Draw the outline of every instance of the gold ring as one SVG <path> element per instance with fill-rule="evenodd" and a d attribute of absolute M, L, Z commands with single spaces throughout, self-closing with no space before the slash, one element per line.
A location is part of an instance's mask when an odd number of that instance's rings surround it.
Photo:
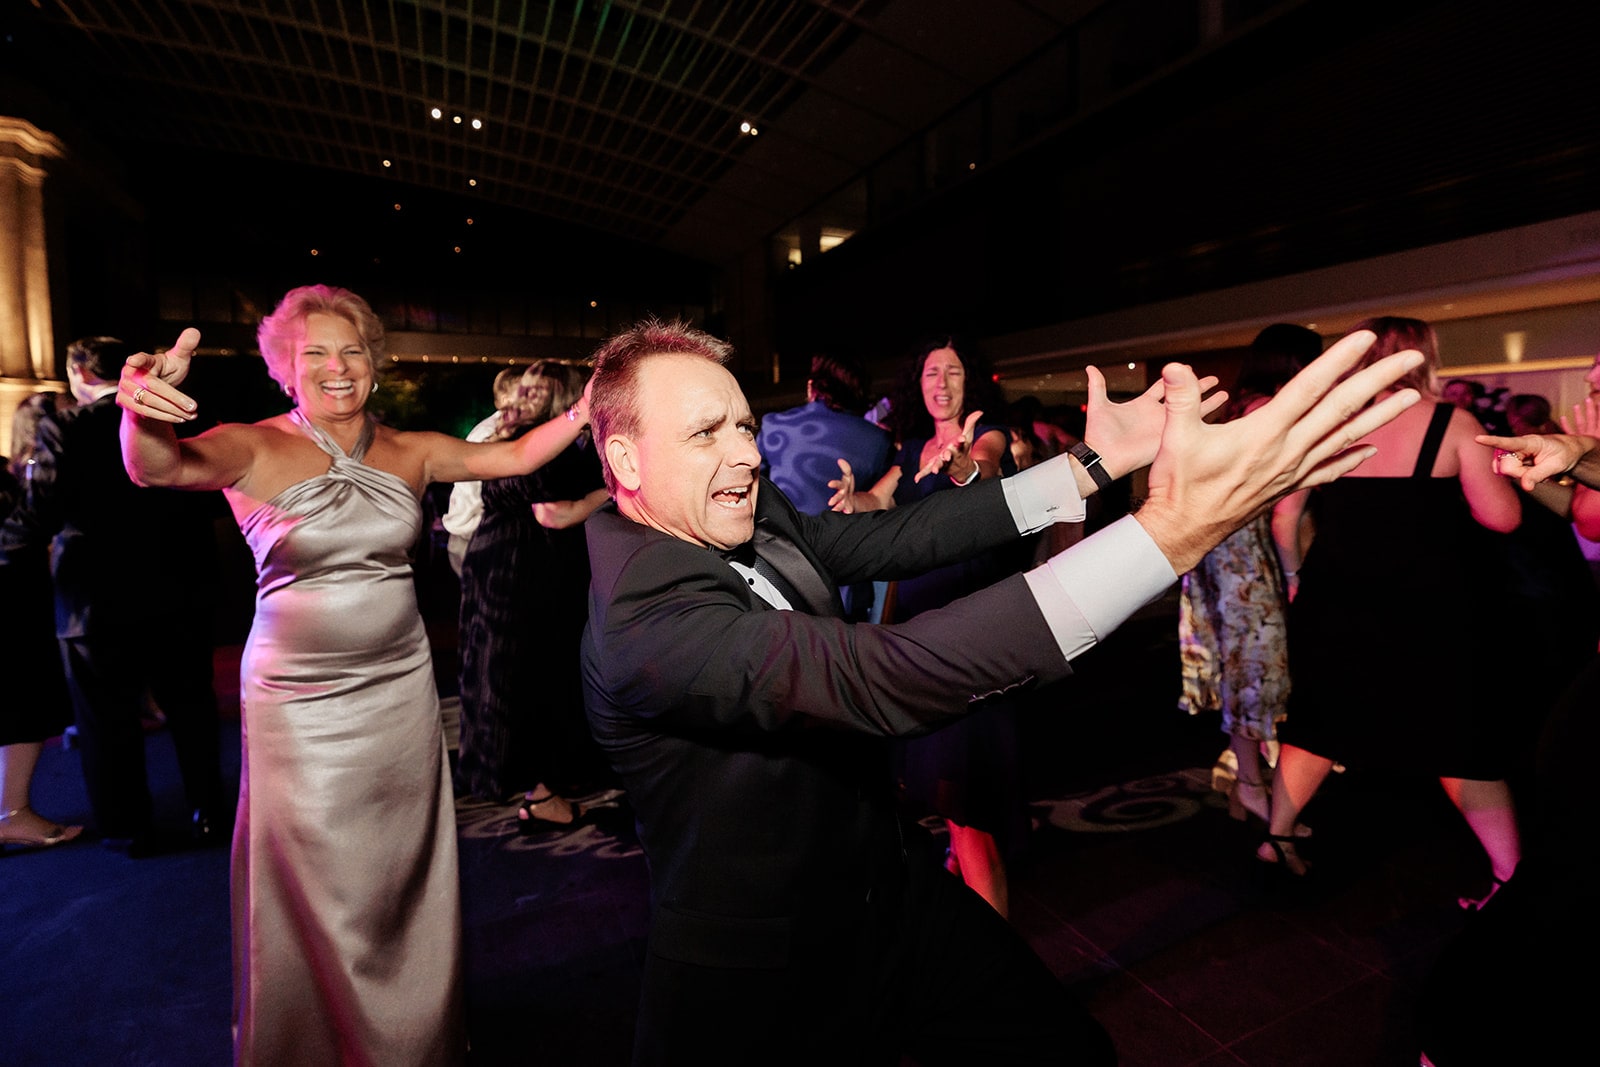
<path fill-rule="evenodd" d="M 133 393 L 132 400 L 135 405 L 142 403 L 144 397 L 146 393 L 146 389 L 142 386 Z"/>

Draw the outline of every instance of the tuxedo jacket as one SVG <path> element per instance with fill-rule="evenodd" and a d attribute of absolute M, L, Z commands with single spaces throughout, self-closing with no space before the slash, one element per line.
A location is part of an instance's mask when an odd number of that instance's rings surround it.
<path fill-rule="evenodd" d="M 837 591 L 840 584 L 907 577 L 1018 537 L 997 478 L 883 513 L 803 515 L 768 481 L 759 486 L 757 546 L 786 577 L 806 602 L 792 611 L 773 610 L 718 553 L 632 522 L 608 504 L 587 522 L 592 573 L 590 616 L 581 657 L 591 730 L 621 776 L 638 817 L 654 890 L 650 953 L 706 967 L 782 969 L 838 936 L 837 918 L 901 878 L 904 855 L 882 739 L 922 732 L 966 713 L 976 699 L 1034 680 L 1050 681 L 1069 669 L 1021 575 L 894 627 L 845 623 Z"/>

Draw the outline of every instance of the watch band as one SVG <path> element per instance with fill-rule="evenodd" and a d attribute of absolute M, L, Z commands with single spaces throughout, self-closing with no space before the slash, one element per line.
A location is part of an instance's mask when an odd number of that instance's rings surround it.
<path fill-rule="evenodd" d="M 1080 441 L 1069 447 L 1068 453 L 1080 462 L 1092 479 L 1099 490 L 1105 490 L 1114 480 L 1104 468 L 1101 456 L 1085 443 Z"/>

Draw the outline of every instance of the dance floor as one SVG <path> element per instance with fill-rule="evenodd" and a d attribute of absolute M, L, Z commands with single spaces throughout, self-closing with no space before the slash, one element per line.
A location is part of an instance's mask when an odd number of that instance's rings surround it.
<path fill-rule="evenodd" d="M 1306 816 L 1315 829 L 1312 877 L 1296 882 L 1252 858 L 1263 827 L 1234 822 L 1210 784 L 1210 766 L 1225 743 L 1215 721 L 1175 711 L 1177 665 L 1170 598 L 1081 661 L 1078 675 L 1041 696 L 1025 717 L 1026 776 L 1037 828 L 1013 873 L 1013 922 L 1111 1034 L 1128 1065 L 1416 1065 L 1413 1010 L 1419 986 L 1443 944 L 1469 921 L 1454 904 L 1459 892 L 1481 888 L 1487 873 L 1470 835 L 1432 781 L 1337 775 Z M 86 841 L 37 853 L 9 853 L 0 862 L 0 1061 L 9 1064 L 220 1064 L 228 1062 L 230 1004 L 227 855 L 224 847 L 132 860 Z M 616 1065 L 627 1061 L 647 915 L 647 871 L 627 818 L 626 798 L 609 793 L 592 798 L 615 809 L 608 822 L 565 836 L 517 837 L 511 808 L 462 803 L 458 811 L 466 939 L 467 997 L 473 1064 Z M 81 821 L 88 817 L 76 750 L 49 745 L 36 779 L 36 805 L 54 817 Z M 157 731 L 147 739 L 159 817 L 176 826 L 184 814 L 170 742 Z M 219 650 L 219 691 L 236 705 L 230 672 L 238 650 Z M 224 731 L 229 773 L 237 777 L 237 720 Z"/>

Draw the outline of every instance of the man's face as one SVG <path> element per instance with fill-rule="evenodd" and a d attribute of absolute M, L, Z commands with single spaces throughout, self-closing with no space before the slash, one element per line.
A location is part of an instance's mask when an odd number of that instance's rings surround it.
<path fill-rule="evenodd" d="M 617 482 L 618 508 L 629 518 L 686 541 L 715 548 L 731 548 L 752 539 L 761 458 L 755 445 L 756 425 L 747 401 L 733 376 L 719 364 L 699 356 L 665 354 L 648 358 L 638 369 L 636 394 L 641 408 L 637 436 L 612 435 L 604 444 L 608 463 Z"/>

